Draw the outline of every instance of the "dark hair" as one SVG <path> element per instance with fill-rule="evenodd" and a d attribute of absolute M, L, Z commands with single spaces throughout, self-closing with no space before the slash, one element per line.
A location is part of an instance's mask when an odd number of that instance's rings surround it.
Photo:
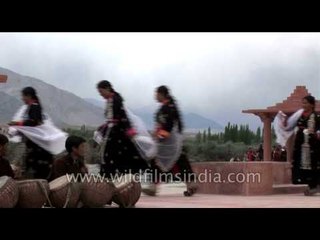
<path fill-rule="evenodd" d="M 111 91 L 112 92 L 114 92 L 114 90 L 110 82 L 106 80 L 104 80 L 100 81 L 97 85 L 97 88 L 107 89 Z"/>
<path fill-rule="evenodd" d="M 178 129 L 180 133 L 183 131 L 183 127 L 182 118 L 178 107 L 176 101 L 172 96 L 168 87 L 163 85 L 161 86 L 159 86 L 156 91 L 161 94 L 167 99 L 169 100 L 170 104 L 174 105 L 176 109 L 176 114 L 178 125 Z"/>
<path fill-rule="evenodd" d="M 156 91 L 164 96 L 164 97 L 169 98 L 170 96 L 170 92 L 168 87 L 163 85 L 161 86 L 159 86 Z"/>
<path fill-rule="evenodd" d="M 9 142 L 8 138 L 4 135 L 2 134 L 0 134 L 0 145 L 3 146 Z"/>
<path fill-rule="evenodd" d="M 68 153 L 71 153 L 73 147 L 77 148 L 83 143 L 87 141 L 84 138 L 76 136 L 69 136 L 66 141 L 65 146 L 66 149 Z"/>
<path fill-rule="evenodd" d="M 26 88 L 22 89 L 22 94 L 25 96 L 30 96 L 32 99 L 37 101 L 41 109 L 41 104 L 38 96 L 36 90 L 32 87 L 24 87 Z"/>
<path fill-rule="evenodd" d="M 305 100 L 310 104 L 314 106 L 315 106 L 316 102 L 315 97 L 311 96 L 313 95 L 307 95 L 309 96 L 305 96 L 303 99 Z"/>

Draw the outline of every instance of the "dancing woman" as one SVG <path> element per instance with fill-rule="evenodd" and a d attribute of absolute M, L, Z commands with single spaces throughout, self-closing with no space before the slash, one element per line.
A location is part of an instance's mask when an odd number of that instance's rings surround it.
<path fill-rule="evenodd" d="M 197 191 L 197 186 L 195 182 L 196 178 L 193 172 L 185 149 L 182 144 L 183 138 L 182 139 L 183 128 L 182 119 L 176 102 L 170 93 L 168 87 L 164 86 L 159 86 L 156 91 L 156 99 L 161 105 L 160 109 L 157 112 L 155 118 L 156 127 L 154 135 L 156 139 L 158 147 L 157 157 L 152 162 L 152 176 L 153 174 L 152 184 L 148 187 L 143 189 L 146 194 L 151 195 L 156 195 L 156 186 L 161 180 L 161 176 L 165 175 L 162 173 L 168 173 L 172 175 L 172 180 L 181 180 L 185 182 L 187 186 L 187 191 L 183 192 L 185 196 L 191 196 Z"/>
<path fill-rule="evenodd" d="M 306 190 L 305 195 L 314 195 L 317 191 L 317 187 L 320 183 L 320 116 L 315 111 L 315 107 L 316 101 L 314 97 L 309 95 L 302 99 L 302 109 L 299 110 L 289 118 L 281 112 L 275 117 L 275 128 L 277 136 L 277 141 L 283 146 L 286 144 L 287 140 L 295 131 L 295 135 L 293 155 L 292 180 L 293 184 L 308 184 L 309 188 Z"/>
<path fill-rule="evenodd" d="M 104 140 L 101 147 L 102 159 L 101 173 L 108 177 L 110 177 L 115 174 L 138 173 L 148 168 L 148 165 L 141 155 L 134 143 L 133 138 L 137 133 L 133 127 L 123 103 L 124 101 L 120 94 L 114 90 L 110 82 L 104 80 L 98 83 L 97 88 L 102 97 L 107 100 L 106 109 L 105 111 L 106 123 L 99 128 L 99 132 L 101 132 Z"/>
<path fill-rule="evenodd" d="M 43 113 L 43 109 L 35 89 L 31 87 L 27 87 L 22 90 L 22 99 L 25 104 L 18 112 L 14 118 L 14 120 L 9 123 L 12 129 L 23 135 L 27 149 L 26 160 L 26 170 L 29 178 L 33 178 L 48 179 L 50 176 L 51 166 L 53 159 L 53 154 L 58 154 L 64 150 L 64 143 L 66 138 L 66 134 L 58 129 L 55 128 L 49 119 Z"/>

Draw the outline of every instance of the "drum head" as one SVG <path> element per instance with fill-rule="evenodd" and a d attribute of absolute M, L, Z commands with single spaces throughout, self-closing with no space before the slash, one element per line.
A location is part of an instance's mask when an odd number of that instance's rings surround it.
<path fill-rule="evenodd" d="M 1 178 L 0 176 L 0 188 L 2 188 L 10 178 L 11 177 L 6 176 L 2 176 Z"/>
<path fill-rule="evenodd" d="M 23 185 L 23 184 L 34 183 L 38 182 L 45 183 L 48 181 L 44 179 L 29 179 L 27 180 L 21 180 L 17 181 L 17 183 Z"/>
<path fill-rule="evenodd" d="M 50 190 L 58 189 L 67 185 L 70 183 L 67 177 L 67 175 L 63 175 L 65 176 L 62 176 L 50 182 L 49 185 Z"/>

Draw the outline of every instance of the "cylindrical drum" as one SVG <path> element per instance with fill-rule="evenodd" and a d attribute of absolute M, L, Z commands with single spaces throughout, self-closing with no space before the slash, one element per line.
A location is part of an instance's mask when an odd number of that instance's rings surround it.
<path fill-rule="evenodd" d="M 64 175 L 54 180 L 49 183 L 50 193 L 49 197 L 53 206 L 59 208 L 76 208 L 79 202 L 80 196 L 80 183 L 74 181 L 70 179 L 68 179 L 67 175 Z"/>
<path fill-rule="evenodd" d="M 91 177 L 90 181 L 86 181 L 81 184 L 81 192 L 80 199 L 84 206 L 93 208 L 96 207 L 102 207 L 107 204 L 110 203 L 114 194 L 115 190 L 113 183 L 105 181 L 94 181 L 94 177 Z"/>
<path fill-rule="evenodd" d="M 43 207 L 46 202 L 48 201 L 49 191 L 49 185 L 46 179 L 34 179 L 32 180 L 27 180 L 17 181 L 18 186 L 19 190 L 19 197 L 18 204 L 17 206 L 21 208 L 39 208 Z"/>
<path fill-rule="evenodd" d="M 11 178 L 7 176 L 4 176 L 0 177 L 0 208 L 11 208 L 15 207 L 18 201 L 19 195 L 19 190 L 17 185 L 15 181 Z"/>
<path fill-rule="evenodd" d="M 121 207 L 131 207 L 135 206 L 141 195 L 141 183 L 135 179 L 134 175 L 130 174 L 125 174 L 127 175 L 120 176 L 113 182 L 116 189 L 112 200 Z"/>

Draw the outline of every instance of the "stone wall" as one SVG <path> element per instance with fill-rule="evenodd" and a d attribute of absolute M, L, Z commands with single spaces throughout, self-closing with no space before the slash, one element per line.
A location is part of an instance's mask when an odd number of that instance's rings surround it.
<path fill-rule="evenodd" d="M 199 177 L 199 193 L 212 194 L 248 195 L 267 195 L 273 193 L 273 184 L 289 184 L 291 180 L 291 172 L 290 164 L 285 162 L 203 162 L 201 163 L 193 163 L 192 166 L 195 172 Z M 206 176 L 206 180 L 204 176 Z"/>

